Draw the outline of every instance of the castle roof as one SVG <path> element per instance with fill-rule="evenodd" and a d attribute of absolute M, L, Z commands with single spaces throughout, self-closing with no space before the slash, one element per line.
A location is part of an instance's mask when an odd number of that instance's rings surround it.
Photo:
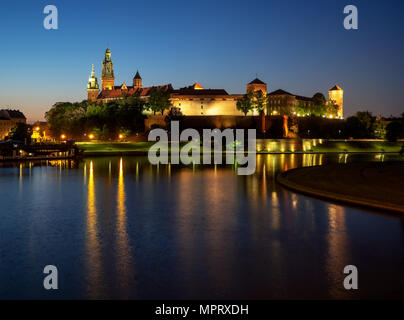
<path fill-rule="evenodd" d="M 115 86 L 114 89 L 110 90 L 102 90 L 99 95 L 97 99 L 119 98 L 124 94 L 132 95 L 137 94 L 141 96 L 148 96 L 152 92 L 159 89 L 165 91 L 172 92 L 173 88 L 171 84 L 155 86 L 150 87 L 140 88 L 135 88 L 132 86 L 128 86 L 124 85 L 120 86 Z"/>
<path fill-rule="evenodd" d="M 273 95 L 287 95 L 294 96 L 294 95 L 281 89 L 277 89 L 279 90 L 276 90 L 272 92 L 271 91 L 268 95 L 270 96 Z"/>
<path fill-rule="evenodd" d="M 313 100 L 312 98 L 303 96 L 295 95 L 295 96 L 297 100 L 306 101 L 313 101 Z"/>
<path fill-rule="evenodd" d="M 297 100 L 306 101 L 312 101 L 312 98 L 298 95 L 295 95 L 281 89 L 278 89 L 268 94 L 268 96 L 283 95 L 287 95 L 295 97 Z"/>
<path fill-rule="evenodd" d="M 338 91 L 343 89 L 337 85 L 334 86 L 334 87 L 329 90 L 330 91 Z"/>
<path fill-rule="evenodd" d="M 198 90 L 202 90 L 205 88 L 203 87 L 199 84 L 198 84 L 196 81 L 192 87 L 193 89 Z"/>
<path fill-rule="evenodd" d="M 266 83 L 257 78 L 254 79 L 254 80 L 249 83 L 250 84 L 266 84 Z"/>
<path fill-rule="evenodd" d="M 197 83 L 194 84 L 194 85 L 178 89 L 173 91 L 174 94 L 183 95 L 199 95 L 197 96 L 206 95 L 228 95 L 228 93 L 223 89 L 205 89 Z"/>
<path fill-rule="evenodd" d="M 134 78 L 135 79 L 142 79 L 138 71 L 137 72 Z"/>

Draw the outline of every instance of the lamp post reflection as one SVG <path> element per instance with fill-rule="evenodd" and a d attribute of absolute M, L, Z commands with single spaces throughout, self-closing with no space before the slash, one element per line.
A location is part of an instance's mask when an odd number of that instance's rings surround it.
<path fill-rule="evenodd" d="M 329 286 L 329 293 L 332 298 L 342 298 L 343 294 L 340 289 L 342 285 L 344 276 L 342 272 L 344 266 L 349 264 L 348 258 L 349 246 L 347 235 L 345 216 L 345 208 L 339 205 L 329 204 L 328 207 L 328 224 L 329 228 L 328 235 L 328 249 L 326 263 L 326 267 L 327 277 L 330 281 Z"/>
<path fill-rule="evenodd" d="M 94 173 L 93 162 L 91 161 L 90 163 L 88 185 L 87 210 L 86 244 L 87 258 L 86 262 L 87 268 L 87 276 L 88 288 L 87 286 L 88 293 L 91 298 L 99 298 L 101 294 L 100 288 L 104 277 L 102 275 L 101 252 L 99 239 L 98 222 L 96 204 L 96 199 L 94 181 Z"/>
<path fill-rule="evenodd" d="M 119 176 L 118 180 L 117 203 L 117 236 L 116 243 L 117 249 L 116 251 L 117 259 L 116 263 L 118 279 L 118 285 L 120 288 L 120 292 L 128 294 L 130 289 L 129 284 L 131 281 L 132 271 L 131 254 L 128 235 L 127 230 L 127 211 L 125 203 L 126 199 L 125 187 L 124 180 L 123 159 L 121 157 L 119 164 Z"/>

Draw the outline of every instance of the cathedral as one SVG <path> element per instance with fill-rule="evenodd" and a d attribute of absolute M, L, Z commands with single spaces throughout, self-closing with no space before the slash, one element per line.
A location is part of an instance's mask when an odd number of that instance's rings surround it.
<path fill-rule="evenodd" d="M 237 100 L 241 98 L 244 94 L 229 94 L 225 89 L 207 89 L 197 83 L 184 88 L 176 89 L 170 84 L 148 87 L 143 87 L 142 80 L 138 70 L 133 79 L 132 85 L 123 84 L 119 86 L 115 86 L 115 79 L 111 55 L 111 51 L 107 48 L 104 59 L 102 63 L 101 86 L 101 91 L 100 89 L 93 65 L 87 86 L 88 100 L 95 102 L 107 102 L 112 100 L 121 98 L 125 95 L 131 95 L 138 94 L 141 98 L 146 99 L 152 91 L 157 90 L 169 91 L 172 107 L 182 112 L 183 115 L 196 116 L 211 116 L 215 115 L 234 116 L 241 116 L 244 114 L 236 108 Z M 273 106 L 286 104 L 292 108 L 302 104 L 309 107 L 313 102 L 313 98 L 296 95 L 280 89 L 272 92 L 268 92 L 266 83 L 257 78 L 246 85 L 246 92 L 253 92 L 262 91 L 268 98 L 269 103 Z M 338 118 L 343 118 L 343 91 L 337 84 L 329 90 L 329 102 L 338 105 Z M 258 115 L 256 111 L 251 111 L 248 115 Z M 267 110 L 266 114 L 270 114 Z"/>

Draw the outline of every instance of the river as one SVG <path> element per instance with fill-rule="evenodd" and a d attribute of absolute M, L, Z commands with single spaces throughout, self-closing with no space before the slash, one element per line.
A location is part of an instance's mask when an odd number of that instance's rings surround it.
<path fill-rule="evenodd" d="M 294 193 L 276 184 L 275 177 L 278 172 L 302 166 L 319 165 L 332 162 L 404 160 L 396 155 L 369 154 L 365 155 L 276 154 L 257 156 L 257 171 L 252 176 L 238 176 L 233 166 L 198 166 L 150 165 L 146 157 L 123 157 L 87 158 L 81 162 L 63 161 L 28 163 L 0 167 L 0 299 L 7 299 L 206 299 L 311 299 L 402 298 L 404 294 L 404 219 L 399 216 L 325 201 Z M 343 267 L 355 264 L 359 273 L 359 290 L 348 291 L 343 288 Z M 59 277 L 59 289 L 47 291 L 43 287 L 45 265 L 56 265 Z"/>

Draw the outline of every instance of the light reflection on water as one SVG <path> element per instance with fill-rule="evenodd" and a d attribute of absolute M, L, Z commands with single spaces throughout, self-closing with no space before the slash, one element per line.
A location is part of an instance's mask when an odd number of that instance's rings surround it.
<path fill-rule="evenodd" d="M 1 234 L 0 298 L 256 298 L 325 298 L 402 297 L 404 257 L 403 219 L 326 202 L 290 192 L 276 184 L 275 177 L 278 172 L 302 166 L 320 165 L 331 162 L 343 163 L 362 160 L 385 161 L 399 159 L 394 155 L 364 155 L 281 154 L 277 155 L 257 155 L 257 171 L 252 176 L 236 176 L 235 167 L 214 165 L 210 166 L 194 165 L 181 167 L 169 164 L 156 167 L 149 164 L 146 157 L 108 158 L 87 159 L 80 163 L 57 161 L 41 164 L 25 164 L 0 170 Z M 45 292 L 42 288 L 42 267 L 47 264 L 55 264 L 59 267 L 61 289 L 56 293 Z M 342 290 L 343 267 L 348 264 L 357 265 L 361 274 L 360 291 L 355 293 Z"/>

